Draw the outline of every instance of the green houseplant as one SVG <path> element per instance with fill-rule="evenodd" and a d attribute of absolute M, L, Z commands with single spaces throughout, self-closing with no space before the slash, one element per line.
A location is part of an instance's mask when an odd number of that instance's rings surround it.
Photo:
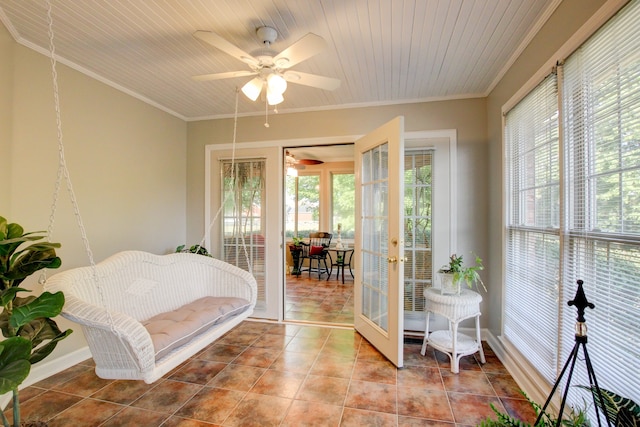
<path fill-rule="evenodd" d="M 630 399 L 621 396 L 608 390 L 600 388 L 604 400 L 601 402 L 595 386 L 585 386 L 579 385 L 578 388 L 589 391 L 592 395 L 594 400 L 600 409 L 609 421 L 612 426 L 629 427 L 640 427 L 640 405 Z"/>
<path fill-rule="evenodd" d="M 481 422 L 477 427 L 556 427 L 558 424 L 558 419 L 551 415 L 545 412 L 538 423 L 534 426 L 508 414 L 499 411 L 495 405 L 491 402 L 490 407 L 496 415 L 496 419 L 488 418 Z M 572 412 L 565 418 L 561 420 L 560 425 L 563 427 L 592 427 L 588 419 L 586 413 L 583 409 L 577 409 Z M 523 392 L 521 392 L 535 411 L 536 415 L 540 414 L 542 407 L 531 399 Z"/>
<path fill-rule="evenodd" d="M 609 422 L 611 426 L 618 427 L 640 427 L 640 406 L 633 401 L 608 390 L 600 388 L 603 395 L 603 403 L 601 403 L 595 386 L 576 386 L 577 387 L 589 391 L 593 396 L 597 405 Z M 527 423 L 499 410 L 492 404 L 490 405 L 497 418 L 496 419 L 486 418 L 478 427 L 531 427 L 531 424 Z M 598 423 L 593 423 L 588 419 L 585 408 L 573 408 L 575 409 L 562 419 L 560 424 L 564 427 L 590 427 Z M 554 426 L 558 425 L 558 419 L 545 412 L 538 423 L 533 427 Z M 523 392 L 521 392 L 535 410 L 536 415 L 539 415 L 542 409 L 540 405 L 533 401 Z"/>
<path fill-rule="evenodd" d="M 481 258 L 476 255 L 474 265 L 466 267 L 463 264 L 463 255 L 452 254 L 447 265 L 442 266 L 438 272 L 441 276 L 442 287 L 440 291 L 444 294 L 458 294 L 460 289 L 460 284 L 463 280 L 470 289 L 475 285 L 481 284 L 486 293 L 487 290 L 478 272 L 484 269 Z"/>
<path fill-rule="evenodd" d="M 175 252 L 178 253 L 191 253 L 198 254 L 211 257 L 212 256 L 204 246 L 197 245 L 193 245 L 187 249 L 186 245 L 181 245 L 176 248 Z"/>
<path fill-rule="evenodd" d="M 37 242 L 45 237 L 44 232 L 27 232 L 18 224 L 10 223 L 0 215 L 0 298 L 2 309 L 0 316 L 0 328 L 5 339 L 0 342 L 0 395 L 12 392 L 13 402 L 13 426 L 20 426 L 20 414 L 18 394 L 18 387 L 28 376 L 31 366 L 47 357 L 55 348 L 58 342 L 68 336 L 73 330 L 61 331 L 52 318 L 60 314 L 65 300 L 62 292 L 51 293 L 46 291 L 39 296 L 17 297 L 19 293 L 31 291 L 20 287 L 21 283 L 32 274 L 44 268 L 59 269 L 61 262 L 54 249 L 60 247 L 60 243 Z M 0 412 L 4 427 L 12 426 L 4 414 Z"/>
<path fill-rule="evenodd" d="M 292 238 L 292 242 L 291 247 L 298 249 L 301 248 L 304 238 L 295 236 L 293 237 Z"/>

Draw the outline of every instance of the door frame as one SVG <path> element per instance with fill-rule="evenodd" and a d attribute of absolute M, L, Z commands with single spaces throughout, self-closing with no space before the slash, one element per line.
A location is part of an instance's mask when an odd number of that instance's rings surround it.
<path fill-rule="evenodd" d="M 457 238 L 457 129 L 441 129 L 443 130 L 405 132 L 405 150 L 420 148 L 435 149 L 433 164 L 434 164 L 433 178 L 436 183 L 433 195 L 433 209 L 432 228 L 435 233 L 432 237 L 432 274 L 435 278 L 435 273 L 440 266 L 447 263 L 450 254 L 455 253 Z M 418 314 L 414 313 L 405 313 L 405 331 L 424 331 L 425 313 Z M 435 319 L 436 323 L 430 322 L 436 329 L 442 329 L 448 327 L 443 319 Z M 448 143 L 433 143 L 426 145 L 420 145 L 431 140 L 439 140 L 449 139 Z M 448 154 L 448 161 L 445 168 L 441 156 Z M 437 184 L 444 181 L 449 183 L 445 186 Z"/>
<path fill-rule="evenodd" d="M 267 197 L 276 197 L 277 205 L 274 209 L 278 212 L 279 230 L 270 230 L 269 237 L 280 236 L 275 244 L 273 252 L 278 254 L 274 265 L 279 267 L 275 271 L 269 272 L 271 287 L 266 291 L 271 293 L 277 302 L 278 307 L 271 318 L 280 322 L 284 321 L 285 261 L 285 250 L 287 250 L 284 234 L 284 167 L 277 167 L 278 178 L 280 185 L 270 187 Z M 235 146 L 236 150 L 247 149 L 278 148 L 278 165 L 284 165 L 283 149 L 290 147 L 309 146 L 318 146 L 340 144 L 352 144 L 364 134 L 306 138 L 266 140 L 246 142 L 237 142 Z M 457 134 L 456 129 L 441 129 L 404 132 L 405 148 L 410 147 L 418 140 L 437 138 L 449 138 L 449 194 L 456 195 L 457 181 L 456 158 Z M 457 220 L 457 197 L 448 197 L 449 215 L 442 218 L 434 218 L 434 221 L 448 221 L 445 234 L 438 242 L 447 242 L 436 249 L 434 244 L 434 267 L 446 263 L 449 254 L 455 250 L 457 234 L 455 225 Z M 233 149 L 233 144 L 228 143 L 206 145 L 204 162 L 205 176 L 203 230 L 207 230 L 210 225 L 211 211 L 211 169 L 210 160 L 213 151 L 228 150 Z M 405 326 L 417 322 L 424 322 L 424 316 L 410 316 L 405 319 Z M 274 187 L 277 191 L 276 195 L 272 194 Z"/>
<path fill-rule="evenodd" d="M 264 273 L 269 277 L 267 282 L 266 295 L 267 304 L 274 305 L 265 308 L 265 313 L 254 312 L 255 317 L 273 320 L 280 322 L 284 320 L 285 265 L 286 255 L 284 251 L 288 250 L 284 236 L 284 157 L 283 153 L 285 148 L 300 146 L 316 146 L 352 143 L 359 137 L 352 135 L 347 136 L 275 140 L 266 140 L 247 142 L 236 142 L 235 147 L 236 152 L 249 149 L 256 153 L 254 157 L 267 157 L 268 161 L 276 161 L 273 173 L 277 174 L 277 185 L 267 186 L 267 200 L 273 212 L 277 212 L 276 219 L 267 223 L 268 240 L 265 240 L 265 252 L 270 254 L 273 258 L 264 266 L 269 270 Z M 226 143 L 222 144 L 209 144 L 205 146 L 204 166 L 205 170 L 204 211 L 204 229 L 206 233 L 206 246 L 211 247 L 209 227 L 216 212 L 212 212 L 212 194 L 216 194 L 212 186 L 214 170 L 211 165 L 211 160 L 215 152 L 234 150 L 234 144 Z M 272 154 L 261 154 L 260 150 L 274 150 Z M 275 206 L 269 202 L 274 199 Z M 249 156 L 243 155 L 239 157 L 247 158 Z"/>

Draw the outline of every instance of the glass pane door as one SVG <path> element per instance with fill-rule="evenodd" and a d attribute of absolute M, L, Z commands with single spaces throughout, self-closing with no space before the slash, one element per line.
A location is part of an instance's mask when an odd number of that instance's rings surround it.
<path fill-rule="evenodd" d="M 432 180 L 433 150 L 406 150 L 405 155 L 405 170 L 404 177 L 405 181 L 404 206 L 405 254 L 404 303 L 404 310 L 406 315 L 418 316 L 423 314 L 425 309 L 424 289 L 430 287 L 432 282 L 432 188 L 433 184 Z"/>
<path fill-rule="evenodd" d="M 363 277 L 362 278 L 362 314 L 375 324 L 385 331 L 388 331 L 388 300 L 389 296 L 388 281 L 388 264 L 387 260 L 388 248 L 388 200 L 386 196 L 388 192 L 388 144 L 384 144 L 364 153 L 362 159 L 362 173 L 361 190 L 363 195 L 362 212 L 362 244 L 361 248 Z"/>
<path fill-rule="evenodd" d="M 356 177 L 356 271 L 354 287 L 354 325 L 356 330 L 394 364 L 399 367 L 403 367 L 403 310 L 401 293 L 402 289 L 401 283 L 404 273 L 403 212 L 402 206 L 404 158 L 403 153 L 403 117 L 399 117 L 356 141 L 356 168 L 359 172 Z"/>
<path fill-rule="evenodd" d="M 222 200 L 223 207 L 223 259 L 228 262 L 252 273 L 256 279 L 258 286 L 257 302 L 265 303 L 265 219 L 262 213 L 266 195 L 265 190 L 265 159 L 236 160 L 234 165 L 228 160 L 222 160 L 223 185 Z"/>

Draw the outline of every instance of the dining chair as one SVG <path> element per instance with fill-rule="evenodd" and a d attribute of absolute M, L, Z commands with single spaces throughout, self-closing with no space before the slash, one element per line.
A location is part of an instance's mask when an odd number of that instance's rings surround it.
<path fill-rule="evenodd" d="M 328 249 L 330 245 L 332 234 L 327 232 L 313 232 L 309 234 L 309 242 L 302 242 L 302 251 L 301 262 L 304 262 L 304 259 L 308 259 L 308 264 L 309 278 L 312 272 L 317 272 L 319 280 L 323 274 L 331 275 L 331 262 L 327 263 L 328 253 Z"/>

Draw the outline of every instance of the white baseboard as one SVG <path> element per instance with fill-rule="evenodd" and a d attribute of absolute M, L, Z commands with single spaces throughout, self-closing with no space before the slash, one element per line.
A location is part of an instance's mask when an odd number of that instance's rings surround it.
<path fill-rule="evenodd" d="M 489 330 L 483 330 L 483 337 L 503 364 L 522 391 L 526 393 L 529 398 L 542 406 L 546 402 L 552 386 L 520 355 L 518 351 L 507 342 L 499 337 L 495 337 Z M 560 403 L 557 399 L 553 399 L 548 406 L 551 412 L 558 410 Z"/>
<path fill-rule="evenodd" d="M 82 348 L 56 358 L 47 362 L 46 360 L 32 366 L 29 376 L 23 382 L 19 388 L 21 390 L 37 383 L 53 375 L 63 371 L 91 357 L 88 345 Z M 0 396 L 0 408 L 5 408 L 13 396 L 10 392 Z"/>

